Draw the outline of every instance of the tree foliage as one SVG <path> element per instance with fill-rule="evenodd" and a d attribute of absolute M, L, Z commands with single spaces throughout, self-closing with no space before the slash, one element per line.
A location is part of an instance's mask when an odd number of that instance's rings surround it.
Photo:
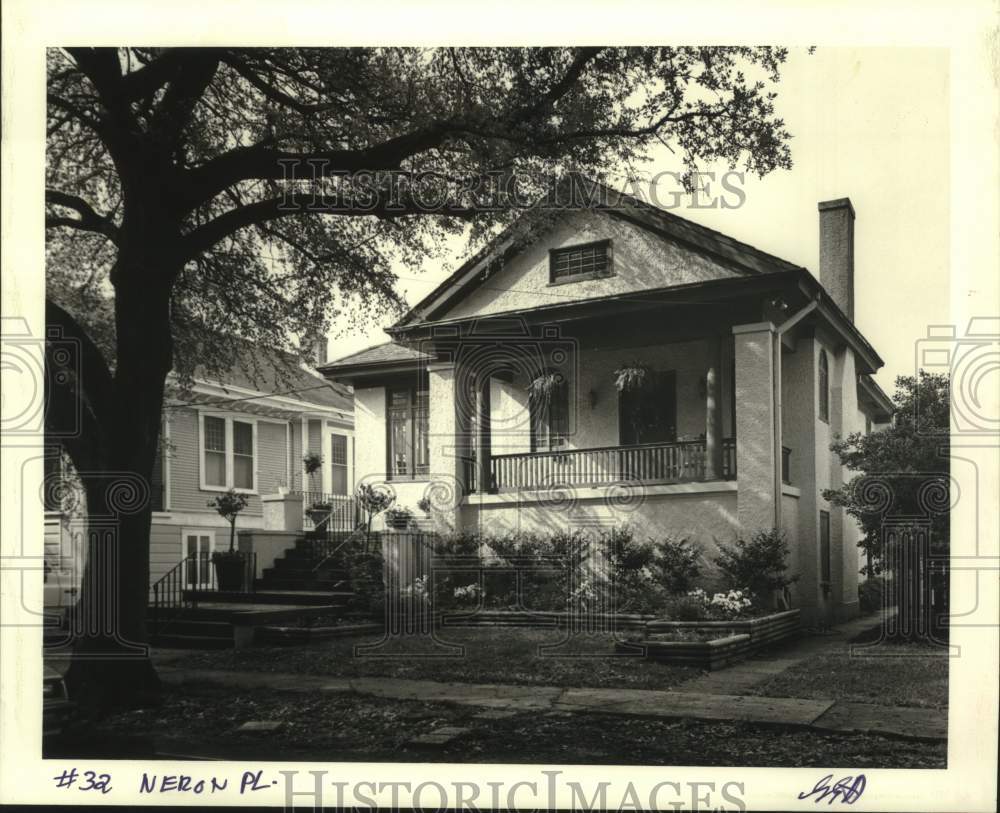
<path fill-rule="evenodd" d="M 857 473 L 838 489 L 824 491 L 824 498 L 841 507 L 859 523 L 865 535 L 859 543 L 870 559 L 863 569 L 869 575 L 878 575 L 884 567 L 884 528 L 887 521 L 898 523 L 911 519 L 931 522 L 931 549 L 943 554 L 947 551 L 949 538 L 950 474 L 950 382 L 948 376 L 920 370 L 918 376 L 901 376 L 896 379 L 895 412 L 891 427 L 868 434 L 854 433 L 833 443 L 831 449 L 848 469 Z"/>
<path fill-rule="evenodd" d="M 211 359 L 220 372 L 244 361 L 224 335 L 236 333 L 267 347 L 293 349 L 290 337 L 324 332 L 332 321 L 349 328 L 351 318 L 376 320 L 402 307 L 391 268 L 395 262 L 415 269 L 441 248 L 443 238 L 468 228 L 482 238 L 511 213 L 474 205 L 489 173 L 516 173 L 529 199 L 559 173 L 572 168 L 596 173 L 637 163 L 653 143 L 670 143 L 689 172 L 704 162 L 723 160 L 761 174 L 790 165 L 787 131 L 773 108 L 774 87 L 786 52 L 776 48 L 690 48 L 406 49 L 70 49 L 49 51 L 47 186 L 49 287 L 59 302 L 84 319 L 114 357 L 106 304 L 110 272 L 130 234 L 129 204 L 153 192 L 157 205 L 141 215 L 170 226 L 174 272 L 171 315 L 177 372 L 188 372 L 199 359 Z M 346 206 L 333 217 L 279 210 L 289 165 L 297 160 L 297 176 L 323 175 L 335 192 L 339 173 L 363 170 L 412 173 L 476 193 L 446 195 L 430 213 L 403 196 L 397 208 L 377 192 L 363 213 Z"/>

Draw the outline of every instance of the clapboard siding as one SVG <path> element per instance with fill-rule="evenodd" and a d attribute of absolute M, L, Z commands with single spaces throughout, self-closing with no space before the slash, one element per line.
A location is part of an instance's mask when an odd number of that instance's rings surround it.
<path fill-rule="evenodd" d="M 171 483 L 171 511 L 207 511 L 207 503 L 220 492 L 200 489 L 198 412 L 190 409 L 180 409 L 171 416 L 171 439 L 173 446 L 170 469 Z M 287 431 L 285 422 L 274 422 L 257 419 L 257 452 L 256 467 L 258 494 L 248 496 L 247 516 L 260 516 L 262 512 L 260 494 L 274 493 L 287 476 Z M 236 419 L 254 420 L 253 416 L 234 415 Z"/>
<path fill-rule="evenodd" d="M 150 544 L 150 584 L 156 582 L 183 559 L 184 552 L 181 528 L 175 525 L 155 522 L 151 525 Z"/>
<path fill-rule="evenodd" d="M 284 484 L 287 478 L 287 429 L 285 423 L 257 422 L 257 485 L 259 494 L 273 494 L 277 492 L 278 486 Z"/>

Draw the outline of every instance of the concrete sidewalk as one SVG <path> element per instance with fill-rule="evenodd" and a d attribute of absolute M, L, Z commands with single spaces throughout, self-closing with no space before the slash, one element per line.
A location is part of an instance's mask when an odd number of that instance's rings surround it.
<path fill-rule="evenodd" d="M 840 733 L 875 733 L 904 738 L 934 741 L 947 739 L 947 712 L 939 710 L 889 707 L 819 700 L 764 697 L 684 690 L 654 690 L 453 683 L 381 677 L 335 678 L 298 674 L 187 669 L 161 665 L 158 669 L 161 679 L 169 685 L 219 685 L 231 689 L 266 689 L 295 692 L 350 692 L 389 699 L 452 703 L 521 712 L 560 711 L 710 721 L 738 721 L 766 725 L 786 725 Z"/>

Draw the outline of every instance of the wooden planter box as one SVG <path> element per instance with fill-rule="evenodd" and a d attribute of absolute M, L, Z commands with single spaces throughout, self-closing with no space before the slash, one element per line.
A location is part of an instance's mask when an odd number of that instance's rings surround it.
<path fill-rule="evenodd" d="M 712 670 L 725 667 L 754 653 L 767 646 L 798 635 L 800 628 L 800 611 L 796 609 L 752 619 L 729 621 L 696 621 L 692 622 L 650 621 L 645 624 L 644 632 L 648 635 L 687 631 L 706 633 L 717 632 L 719 637 L 704 641 L 658 641 L 644 638 L 634 642 L 621 642 L 616 645 L 616 650 L 622 652 L 634 652 L 636 647 L 643 647 L 646 657 Z"/>
<path fill-rule="evenodd" d="M 456 610 L 441 613 L 442 625 L 446 627 L 512 627 L 535 628 L 560 628 L 566 626 L 570 617 L 566 612 L 548 611 L 482 610 Z M 626 614 L 615 614 L 606 620 L 606 628 L 620 631 L 625 630 L 643 630 L 646 624 L 652 621 L 655 617 L 650 615 Z"/>

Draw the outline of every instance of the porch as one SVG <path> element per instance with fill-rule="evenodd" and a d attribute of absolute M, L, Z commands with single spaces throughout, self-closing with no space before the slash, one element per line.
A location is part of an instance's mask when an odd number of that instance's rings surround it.
<path fill-rule="evenodd" d="M 723 440 L 721 468 L 712 478 L 707 477 L 705 440 L 589 448 L 559 451 L 496 455 L 492 457 L 490 472 L 491 491 L 508 491 L 537 489 L 560 485 L 593 487 L 626 482 L 638 482 L 648 484 L 663 484 L 704 481 L 709 478 L 730 480 L 736 478 L 735 439 Z M 473 472 L 472 491 L 476 488 Z"/>

